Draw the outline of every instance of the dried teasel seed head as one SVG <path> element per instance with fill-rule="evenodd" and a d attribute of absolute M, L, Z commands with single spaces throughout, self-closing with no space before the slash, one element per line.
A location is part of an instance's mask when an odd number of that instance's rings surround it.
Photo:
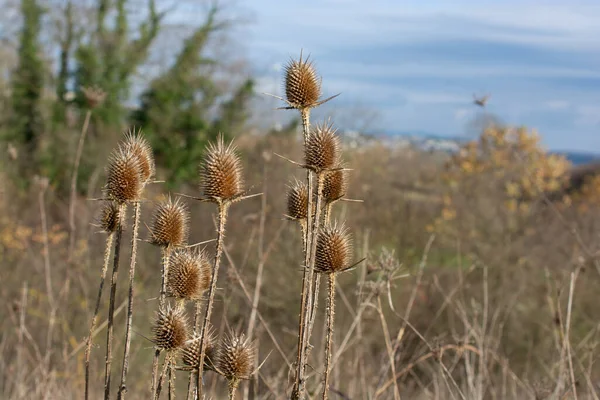
<path fill-rule="evenodd" d="M 205 291 L 209 288 L 211 279 L 211 266 L 209 260 L 204 252 L 188 249 L 180 249 L 173 253 L 170 258 L 167 286 L 170 295 L 178 299 L 187 300 L 191 301 L 200 299 Z"/>
<path fill-rule="evenodd" d="M 159 349 L 170 351 L 179 349 L 183 347 L 188 339 L 188 326 L 184 312 L 184 308 L 171 308 L 169 305 L 167 308 L 159 311 L 152 329 L 154 334 L 154 343 Z"/>
<path fill-rule="evenodd" d="M 334 273 L 342 271 L 350 266 L 352 255 L 352 243 L 350 235 L 347 228 L 343 225 L 335 223 L 321 229 L 318 235 L 317 242 L 315 262 L 315 270 L 320 273 Z"/>
<path fill-rule="evenodd" d="M 230 381 L 236 381 L 242 379 L 248 379 L 253 372 L 254 360 L 256 356 L 256 342 L 252 341 L 243 334 L 237 334 L 231 331 L 222 341 L 219 349 L 217 365 L 219 371 L 224 377 Z"/>
<path fill-rule="evenodd" d="M 208 147 L 205 157 L 200 167 L 201 187 L 204 196 L 212 199 L 225 200 L 231 200 L 243 193 L 243 182 L 241 161 L 236 153 L 236 149 L 233 143 L 225 145 L 223 137 L 220 135 L 216 143 L 211 143 Z"/>
<path fill-rule="evenodd" d="M 136 132 L 130 131 L 125 134 L 125 138 L 124 147 L 139 159 L 140 173 L 143 183 L 145 184 L 155 175 L 155 163 L 152 149 L 149 143 L 142 135 L 141 129 Z"/>
<path fill-rule="evenodd" d="M 308 167 L 317 171 L 331 169 L 340 164 L 341 148 L 340 142 L 332 123 L 325 122 L 315 126 L 308 137 L 305 147 L 305 162 Z"/>
<path fill-rule="evenodd" d="M 304 59 L 300 56 L 299 60 L 291 59 L 285 67 L 285 75 L 284 88 L 287 101 L 291 107 L 298 109 L 305 109 L 313 107 L 318 104 L 321 93 L 321 81 L 317 74 L 313 64 L 308 58 Z"/>
<path fill-rule="evenodd" d="M 124 224 L 121 214 L 120 209 L 117 205 L 112 202 L 105 202 L 102 207 L 100 213 L 98 220 L 98 222 L 103 231 L 107 233 L 111 233 L 116 232 L 119 223 Z"/>
<path fill-rule="evenodd" d="M 306 183 L 296 180 L 293 184 L 289 186 L 287 202 L 287 208 L 288 216 L 293 219 L 298 220 L 302 220 L 307 218 L 308 208 L 308 186 Z"/>
<path fill-rule="evenodd" d="M 104 101 L 106 97 L 106 93 L 100 88 L 96 86 L 91 87 L 84 87 L 81 89 L 84 97 L 89 108 L 93 109 L 101 105 Z"/>
<path fill-rule="evenodd" d="M 324 179 L 323 188 L 322 195 L 323 193 L 323 198 L 326 204 L 330 204 L 342 198 L 346 195 L 348 184 L 347 175 L 347 171 L 343 170 L 338 170 L 334 171 L 331 171 L 326 174 Z"/>
<path fill-rule="evenodd" d="M 186 245 L 187 241 L 189 229 L 189 214 L 186 205 L 178 198 L 173 201 L 170 196 L 158 204 L 155 209 L 152 222 L 151 233 L 149 241 L 153 244 L 162 247 L 167 247 L 172 246 L 174 247 Z"/>
<path fill-rule="evenodd" d="M 143 187 L 143 183 L 140 171 L 140 167 L 139 158 L 122 146 L 120 146 L 114 150 L 109 159 L 109 163 L 107 167 L 107 177 L 106 192 L 108 197 L 119 204 L 123 204 L 128 202 L 139 201 Z"/>
<path fill-rule="evenodd" d="M 216 332 L 212 325 L 207 325 L 207 332 L 205 336 L 206 346 L 205 350 L 204 369 L 207 370 L 215 371 L 214 367 L 217 361 L 218 351 L 218 344 Z M 182 360 L 184 365 L 196 368 L 199 366 L 201 349 L 200 335 L 194 335 L 191 340 L 188 341 L 182 352 Z"/>

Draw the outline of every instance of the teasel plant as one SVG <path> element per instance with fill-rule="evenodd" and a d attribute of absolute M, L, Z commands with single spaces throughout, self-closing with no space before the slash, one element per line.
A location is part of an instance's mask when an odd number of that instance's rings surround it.
<path fill-rule="evenodd" d="M 187 245 L 189 230 L 189 212 L 187 206 L 183 203 L 179 197 L 174 200 L 168 195 L 156 205 L 152 219 L 152 224 L 150 228 L 150 236 L 148 240 L 150 243 L 161 248 L 162 268 L 161 278 L 162 277 L 158 308 L 159 314 L 168 308 L 166 302 L 168 283 L 169 271 L 171 263 L 171 254 L 174 249 L 183 248 Z M 160 354 L 163 347 L 157 345 L 155 351 L 153 361 L 151 387 L 151 393 L 153 399 L 158 397 L 158 384 L 159 386 L 158 367 Z M 165 369 L 172 363 L 173 357 L 165 357 Z"/>
<path fill-rule="evenodd" d="M 131 342 L 133 315 L 134 285 L 137 256 L 138 237 L 142 199 L 133 202 L 134 212 L 133 219 L 129 279 L 127 317 L 124 352 L 121 379 L 117 398 L 120 400 L 124 399 L 126 391 L 126 380 L 128 372 Z M 143 189 L 154 178 L 155 172 L 155 163 L 152 149 L 148 142 L 142 135 L 141 130 L 136 131 L 127 131 L 123 145 L 127 151 L 137 158 L 139 167 L 140 176 Z"/>
<path fill-rule="evenodd" d="M 316 242 L 315 265 L 315 270 L 317 274 L 327 275 L 328 279 L 328 284 L 326 314 L 326 334 L 325 357 L 324 376 L 323 383 L 324 385 L 322 399 L 327 400 L 328 396 L 331 367 L 331 354 L 334 330 L 335 304 L 335 297 L 336 275 L 355 267 L 351 263 L 353 250 L 352 249 L 352 241 L 347 228 L 343 225 L 336 222 L 325 226 L 320 230 Z"/>
<path fill-rule="evenodd" d="M 125 142 L 120 143 L 110 156 L 108 165 L 106 169 L 107 179 L 104 191 L 106 199 L 115 203 L 119 216 L 115 233 L 115 247 L 112 272 L 108 315 L 106 355 L 105 360 L 105 376 L 104 399 L 108 400 L 110 396 L 114 324 L 115 303 L 123 226 L 128 204 L 137 205 L 132 230 L 136 232 L 139 221 L 139 205 L 144 187 L 148 181 L 144 176 L 142 165 L 143 161 L 141 155 L 135 151 L 127 137 Z M 135 268 L 135 252 L 137 244 L 137 233 L 134 233 L 132 243 L 132 266 L 130 270 Z"/>
<path fill-rule="evenodd" d="M 200 166 L 200 188 L 202 197 L 187 197 L 205 202 L 211 202 L 217 205 L 217 237 L 215 255 L 211 273 L 211 278 L 203 321 L 201 317 L 201 305 L 197 301 L 194 325 L 194 335 L 200 335 L 200 352 L 197 371 L 190 371 L 188 390 L 188 398 L 192 394 L 194 385 L 193 380 L 195 374 L 196 399 L 203 399 L 203 384 L 202 379 L 208 342 L 206 339 L 211 318 L 223 249 L 226 225 L 229 208 L 235 202 L 261 195 L 261 193 L 248 195 L 244 188 L 241 161 L 237 153 L 236 146 L 231 142 L 226 145 L 223 137 L 220 133 L 216 141 L 209 144 Z"/>
<path fill-rule="evenodd" d="M 90 358 L 93 341 L 94 331 L 96 327 L 106 275 L 110 261 L 110 257 L 115 235 L 118 228 L 123 229 L 123 215 L 121 215 L 121 208 L 113 202 L 107 200 L 102 207 L 98 219 L 97 224 L 103 232 L 107 234 L 103 262 L 103 266 L 101 271 L 100 282 L 94 312 L 90 326 L 89 334 L 87 338 L 85 354 L 85 388 L 84 399 L 89 399 Z"/>
<path fill-rule="evenodd" d="M 308 344 L 310 337 L 308 330 L 309 312 L 312 308 L 314 272 L 311 263 L 313 238 L 316 232 L 315 225 L 318 225 L 318 219 L 314 215 L 317 204 L 313 204 L 315 170 L 307 167 L 307 180 L 308 200 L 305 227 L 301 225 L 304 231 L 304 268 L 300 311 L 296 368 L 292 398 L 303 398 L 305 391 L 305 370 Z M 322 90 L 322 82 L 316 71 L 314 64 L 307 56 L 304 60 L 301 52 L 299 59 L 290 59 L 285 68 L 284 86 L 285 98 L 272 95 L 287 104 L 279 109 L 297 110 L 300 114 L 303 128 L 304 147 L 308 146 L 311 136 L 310 113 L 312 109 L 321 105 L 338 96 L 339 94 L 323 99 L 321 98 Z"/>

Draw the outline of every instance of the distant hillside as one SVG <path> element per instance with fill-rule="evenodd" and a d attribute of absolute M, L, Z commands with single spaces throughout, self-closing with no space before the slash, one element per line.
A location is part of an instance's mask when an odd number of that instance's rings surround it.
<path fill-rule="evenodd" d="M 405 144 L 409 143 L 424 150 L 430 151 L 434 150 L 451 152 L 456 151 L 461 144 L 469 139 L 465 137 L 455 136 L 444 136 L 428 132 L 415 131 L 413 132 L 387 132 L 383 134 L 375 134 L 373 136 L 391 145 Z M 595 161 L 600 161 L 600 153 L 555 150 L 550 153 L 563 155 L 574 165 L 580 165 L 589 163 Z"/>

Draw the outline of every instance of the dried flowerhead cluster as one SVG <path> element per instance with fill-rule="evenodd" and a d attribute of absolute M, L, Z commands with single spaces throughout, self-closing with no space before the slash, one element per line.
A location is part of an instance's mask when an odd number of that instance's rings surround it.
<path fill-rule="evenodd" d="M 298 109 L 305 109 L 314 107 L 318 104 L 321 93 L 321 81 L 318 77 L 313 63 L 307 58 L 303 60 L 301 55 L 299 60 L 291 59 L 285 67 L 285 79 L 284 86 L 286 98 L 290 107 Z"/>
<path fill-rule="evenodd" d="M 162 247 L 176 247 L 185 245 L 187 242 L 189 227 L 189 215 L 188 210 L 185 204 L 181 202 L 179 198 L 173 201 L 170 196 L 157 205 L 154 212 L 151 233 L 150 242 L 155 245 Z"/>
<path fill-rule="evenodd" d="M 157 347 L 163 350 L 171 351 L 179 349 L 183 347 L 188 339 L 188 327 L 186 318 L 184 313 L 184 309 L 167 307 L 164 309 L 159 311 L 153 328 L 154 336 L 154 342 Z"/>
<path fill-rule="evenodd" d="M 312 169 L 318 172 L 330 169 L 337 168 L 340 163 L 341 152 L 340 149 L 341 145 L 335 129 L 331 123 L 326 122 L 316 125 L 311 132 L 305 145 L 305 162 L 308 168 Z"/>
<path fill-rule="evenodd" d="M 212 325 L 209 325 L 207 329 L 207 334 L 205 335 L 206 347 L 206 352 L 204 362 L 204 369 L 207 370 L 215 371 L 215 366 L 217 362 L 218 352 L 218 342 L 216 333 Z M 199 335 L 195 335 L 182 350 L 182 360 L 185 365 L 194 368 L 198 368 L 200 360 L 201 344 Z"/>
<path fill-rule="evenodd" d="M 107 167 L 107 176 L 106 191 L 108 198 L 119 204 L 123 204 L 140 200 L 143 187 L 143 182 L 141 176 L 139 158 L 122 146 L 120 146 L 114 150 L 109 159 L 109 163 Z"/>
<path fill-rule="evenodd" d="M 123 145 L 126 150 L 131 153 L 139 160 L 139 164 L 141 179 L 144 184 L 148 183 L 155 173 L 155 163 L 153 153 L 151 147 L 146 139 L 141 135 L 141 131 L 134 132 L 133 130 L 126 133 L 124 145 Z"/>
<path fill-rule="evenodd" d="M 168 272 L 168 281 L 167 286 L 169 294 L 179 300 L 186 300 L 190 301 L 199 300 L 210 285 L 211 275 L 211 267 L 208 259 L 205 253 L 185 248 L 177 250 L 170 258 L 170 264 Z"/>
<path fill-rule="evenodd" d="M 220 347 L 217 360 L 217 366 L 219 371 L 224 377 L 230 381 L 244 379 L 248 379 L 253 372 L 254 360 L 256 356 L 256 343 L 252 341 L 243 334 L 238 334 L 231 332 L 223 339 Z"/>
<path fill-rule="evenodd" d="M 99 87 L 94 86 L 92 87 L 83 87 L 82 92 L 87 104 L 90 109 L 93 109 L 101 105 L 104 101 L 106 97 L 106 93 Z"/>
<path fill-rule="evenodd" d="M 324 180 L 323 191 L 323 199 L 326 204 L 330 204 L 342 198 L 346 195 L 348 183 L 347 176 L 347 171 L 342 169 L 333 171 L 327 173 Z"/>
<path fill-rule="evenodd" d="M 119 207 L 112 202 L 105 202 L 102 207 L 100 213 L 98 220 L 98 222 L 103 231 L 107 233 L 111 233 L 116 232 L 119 222 L 123 223 L 120 213 Z"/>
<path fill-rule="evenodd" d="M 220 136 L 216 143 L 211 143 L 208 148 L 206 155 L 200 167 L 201 187 L 203 195 L 210 199 L 222 200 L 232 200 L 242 194 L 243 190 L 243 182 L 241 161 L 236 153 L 236 148 L 232 143 L 225 145 L 222 135 Z"/>
<path fill-rule="evenodd" d="M 287 211 L 288 215 L 291 219 L 298 220 L 304 220 L 307 218 L 308 206 L 308 187 L 306 183 L 301 182 L 296 179 L 293 184 L 289 186 L 287 202 Z"/>
<path fill-rule="evenodd" d="M 340 272 L 349 267 L 352 259 L 352 243 L 350 235 L 347 228 L 343 224 L 339 225 L 335 223 L 323 228 L 319 233 L 317 241 L 315 264 L 315 270 L 320 273 L 330 274 Z"/>

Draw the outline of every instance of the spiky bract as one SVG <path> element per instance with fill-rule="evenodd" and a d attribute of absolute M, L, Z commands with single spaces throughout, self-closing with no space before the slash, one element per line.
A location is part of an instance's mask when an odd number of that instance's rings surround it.
<path fill-rule="evenodd" d="M 155 209 L 152 224 L 150 242 L 161 247 L 173 247 L 182 246 L 187 243 L 189 228 L 189 214 L 186 205 L 178 198 L 173 201 L 170 196 L 158 204 Z"/>
<path fill-rule="evenodd" d="M 208 147 L 205 157 L 200 168 L 201 188 L 203 195 L 210 199 L 227 200 L 231 200 L 242 194 L 243 189 L 242 166 L 235 147 L 232 143 L 225 145 L 223 137 L 219 136 L 216 143 L 211 143 Z"/>
<path fill-rule="evenodd" d="M 109 159 L 109 163 L 107 169 L 107 177 L 106 192 L 108 197 L 119 204 L 136 201 L 140 199 L 143 186 L 143 182 L 140 171 L 140 165 L 139 158 L 123 146 L 120 146 L 114 150 Z"/>
<path fill-rule="evenodd" d="M 348 183 L 347 178 L 347 171 L 343 170 L 336 170 L 327 173 L 324 180 L 322 195 L 323 193 L 323 199 L 326 204 L 330 204 L 342 198 L 346 195 Z"/>
<path fill-rule="evenodd" d="M 285 77 L 284 88 L 287 101 L 291 107 L 298 109 L 312 108 L 318 104 L 321 93 L 321 81 L 317 75 L 316 71 L 312 62 L 307 58 L 303 60 L 301 55 L 299 60 L 291 59 L 285 67 Z"/>
<path fill-rule="evenodd" d="M 218 354 L 218 360 L 217 364 L 218 370 L 227 380 L 233 380 L 248 379 L 253 372 L 254 360 L 256 356 L 256 342 L 252 341 L 243 334 L 238 334 L 231 332 L 225 337 L 221 343 Z"/>
<path fill-rule="evenodd" d="M 98 218 L 98 222 L 103 231 L 107 233 L 111 233 L 116 232 L 119 223 L 123 224 L 124 221 L 121 220 L 120 209 L 115 203 L 111 202 L 105 202 L 102 207 Z"/>
<path fill-rule="evenodd" d="M 336 134 L 336 129 L 334 129 L 332 123 L 324 122 L 315 126 L 309 136 L 305 146 L 305 162 L 308 167 L 314 170 L 319 171 L 335 168 L 340 164 L 340 141 Z"/>
<path fill-rule="evenodd" d="M 211 277 L 211 265 L 205 253 L 189 249 L 180 249 L 171 255 L 168 273 L 167 289 L 170 295 L 178 299 L 187 300 L 199 300 L 204 292 L 209 288 Z"/>
<path fill-rule="evenodd" d="M 211 324 L 207 328 L 207 333 L 205 336 L 206 345 L 205 350 L 204 369 L 214 371 L 214 367 L 217 361 L 218 351 L 218 343 L 216 333 Z M 200 335 L 195 335 L 182 350 L 182 360 L 185 365 L 195 368 L 199 367 L 201 348 Z"/>
<path fill-rule="evenodd" d="M 336 223 L 325 227 L 320 230 L 317 240 L 315 263 L 315 270 L 320 273 L 334 273 L 342 271 L 350 266 L 352 255 L 352 243 L 350 235 L 347 228 L 343 224 L 339 225 Z"/>
<path fill-rule="evenodd" d="M 139 159 L 140 173 L 143 183 L 147 183 L 155 174 L 155 162 L 151 146 L 143 136 L 141 130 L 136 132 L 130 131 L 125 134 L 125 138 L 124 147 L 132 153 Z"/>
<path fill-rule="evenodd" d="M 185 310 L 182 308 L 172 308 L 167 305 L 167 308 L 159 311 L 154 325 L 152 329 L 154 334 L 154 343 L 159 349 L 170 351 L 182 348 L 188 339 L 188 326 L 185 314 Z"/>
<path fill-rule="evenodd" d="M 289 217 L 296 220 L 303 220 L 307 218 L 308 208 L 308 186 L 306 183 L 296 180 L 293 184 L 289 186 L 287 202 L 287 212 Z"/>
<path fill-rule="evenodd" d="M 106 97 L 106 92 L 100 88 L 95 86 L 93 87 L 83 87 L 82 92 L 85 99 L 89 108 L 93 109 L 101 105 L 104 101 Z"/>

